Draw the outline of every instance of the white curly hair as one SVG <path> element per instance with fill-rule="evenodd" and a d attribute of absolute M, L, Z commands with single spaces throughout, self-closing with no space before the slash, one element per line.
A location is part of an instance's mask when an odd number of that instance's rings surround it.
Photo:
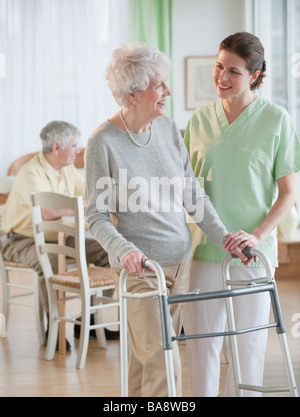
<path fill-rule="evenodd" d="M 125 95 L 146 90 L 149 85 L 151 80 L 164 71 L 168 71 L 171 65 L 171 61 L 165 53 L 160 51 L 156 48 L 148 46 L 144 43 L 130 43 L 127 45 L 122 44 L 113 51 L 111 60 L 106 69 L 106 78 L 111 91 L 117 103 L 121 106 L 127 107 L 131 104 Z"/>

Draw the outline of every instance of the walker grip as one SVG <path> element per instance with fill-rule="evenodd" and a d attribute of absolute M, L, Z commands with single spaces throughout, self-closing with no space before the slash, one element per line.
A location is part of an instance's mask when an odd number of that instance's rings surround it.
<path fill-rule="evenodd" d="M 254 256 L 251 253 L 251 249 L 253 248 L 247 247 L 242 251 L 248 258 L 252 258 Z M 237 258 L 239 257 L 235 254 L 231 254 L 232 258 Z"/>
<path fill-rule="evenodd" d="M 141 263 L 143 268 L 147 268 L 146 264 L 147 260 L 147 258 L 143 259 L 142 258 Z"/>

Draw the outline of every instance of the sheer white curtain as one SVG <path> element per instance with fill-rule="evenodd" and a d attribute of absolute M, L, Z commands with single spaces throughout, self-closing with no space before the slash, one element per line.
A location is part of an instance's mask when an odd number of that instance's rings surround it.
<path fill-rule="evenodd" d="M 253 0 L 256 12 L 255 15 L 255 33 L 262 41 L 265 48 L 267 65 L 267 76 L 265 85 L 261 90 L 262 95 L 287 109 L 294 121 L 299 136 L 300 134 L 300 27 L 300 0 Z M 300 171 L 297 174 L 297 205 L 300 211 Z"/>
<path fill-rule="evenodd" d="M 40 130 L 51 120 L 66 120 L 76 125 L 82 133 L 80 146 L 85 146 L 90 133 L 101 123 L 113 114 L 118 108 L 107 86 L 105 78 L 105 69 L 111 55 L 112 50 L 120 44 L 128 42 L 128 6 L 129 0 L 0 0 L 0 52 L 6 56 L 6 78 L 0 78 L 0 176 L 5 175 L 11 162 L 21 155 L 41 149 Z"/>

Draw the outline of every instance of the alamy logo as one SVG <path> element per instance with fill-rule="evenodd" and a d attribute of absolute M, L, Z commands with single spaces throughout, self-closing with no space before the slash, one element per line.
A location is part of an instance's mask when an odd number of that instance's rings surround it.
<path fill-rule="evenodd" d="M 149 212 L 154 213 L 177 213 L 188 212 L 192 217 L 194 221 L 199 222 L 203 220 L 204 206 L 203 198 L 204 194 L 203 187 L 200 187 L 201 179 L 197 181 L 193 178 L 176 176 L 172 178 L 162 177 L 153 177 L 149 180 L 140 176 L 129 178 L 127 169 L 121 169 L 116 180 L 110 177 L 103 177 L 99 178 L 96 184 L 98 195 L 96 202 L 96 207 L 99 212 L 127 212 L 136 213 L 141 212 L 145 213 Z"/>
<path fill-rule="evenodd" d="M 292 327 L 292 336 L 296 338 L 300 337 L 300 313 L 294 313 L 292 317 L 292 322 L 296 322 L 295 323 Z"/>

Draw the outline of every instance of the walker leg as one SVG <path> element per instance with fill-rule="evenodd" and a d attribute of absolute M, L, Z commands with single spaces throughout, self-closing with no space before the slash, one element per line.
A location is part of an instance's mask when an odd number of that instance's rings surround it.
<path fill-rule="evenodd" d="M 173 350 L 169 349 L 165 351 L 165 358 L 167 377 L 168 391 L 169 397 L 176 397 L 176 390 L 175 379 L 174 368 L 172 351 Z"/>
<path fill-rule="evenodd" d="M 238 350 L 237 339 L 236 335 L 232 335 L 234 336 L 229 337 L 230 348 L 231 350 L 232 362 L 234 375 L 236 394 L 237 397 L 243 397 L 243 390 L 239 388 L 242 380 L 241 377 L 240 364 Z M 236 331 L 235 320 L 234 318 L 232 298 L 226 298 L 227 319 L 229 331 Z"/>
<path fill-rule="evenodd" d="M 235 335 L 230 337 L 230 341 L 236 390 L 237 395 L 242 396 L 243 389 L 265 393 L 272 392 L 281 392 L 290 391 L 291 396 L 298 397 L 298 394 L 296 385 L 290 356 L 286 336 L 286 332 L 283 320 L 276 283 L 273 277 L 271 267 L 267 258 L 259 251 L 251 248 L 251 256 L 259 256 L 264 263 L 267 274 L 268 289 L 265 290 L 270 294 L 272 309 L 274 316 L 276 329 L 279 339 L 288 381 L 288 386 L 269 387 L 241 384 L 241 377 L 238 353 L 237 340 Z M 236 331 L 234 318 L 232 298 L 226 298 L 226 303 L 228 326 L 230 331 Z M 230 261 L 230 254 L 224 259 L 223 266 L 224 289 L 230 289 L 229 265 Z M 254 285 L 251 281 L 248 284 Z"/>
<path fill-rule="evenodd" d="M 238 350 L 237 339 L 236 335 L 232 335 L 234 336 L 229 337 L 229 341 L 232 359 L 233 370 L 235 383 L 236 397 L 243 397 L 243 390 L 239 386 L 242 380 L 241 376 L 240 365 Z M 229 331 L 236 331 L 235 320 L 234 316 L 233 303 L 232 298 L 228 297 L 225 300 L 227 316 L 227 325 Z M 230 290 L 231 287 L 226 284 L 230 279 L 229 272 L 230 256 L 226 256 L 228 257 L 224 260 L 223 267 L 223 272 L 224 288 Z"/>
<path fill-rule="evenodd" d="M 292 397 L 298 397 L 298 394 L 290 355 L 286 336 L 286 332 L 284 324 L 283 319 L 278 293 L 276 282 L 274 280 L 273 285 L 273 289 L 270 293 L 272 307 L 274 316 L 277 323 L 278 323 L 277 332 L 280 344 L 286 371 L 290 393 Z"/>
<path fill-rule="evenodd" d="M 120 304 L 120 345 L 121 367 L 121 397 L 128 397 L 128 368 L 127 335 L 127 308 L 126 299 L 121 295 L 119 300 Z"/>
<path fill-rule="evenodd" d="M 173 357 L 173 353 L 172 351 L 173 347 L 171 333 L 170 316 L 169 311 L 168 298 L 166 294 L 162 294 L 164 295 L 159 296 L 160 308 L 161 318 L 162 332 L 163 346 L 165 353 L 165 360 L 167 377 L 168 387 L 168 391 L 169 397 L 176 397 L 176 390 L 175 377 Z"/>
<path fill-rule="evenodd" d="M 285 333 L 281 334 L 278 334 L 285 366 L 287 376 L 289 388 L 290 388 L 290 393 L 292 397 L 298 397 L 298 393 L 295 380 L 292 364 L 289 352 L 286 335 Z"/>

